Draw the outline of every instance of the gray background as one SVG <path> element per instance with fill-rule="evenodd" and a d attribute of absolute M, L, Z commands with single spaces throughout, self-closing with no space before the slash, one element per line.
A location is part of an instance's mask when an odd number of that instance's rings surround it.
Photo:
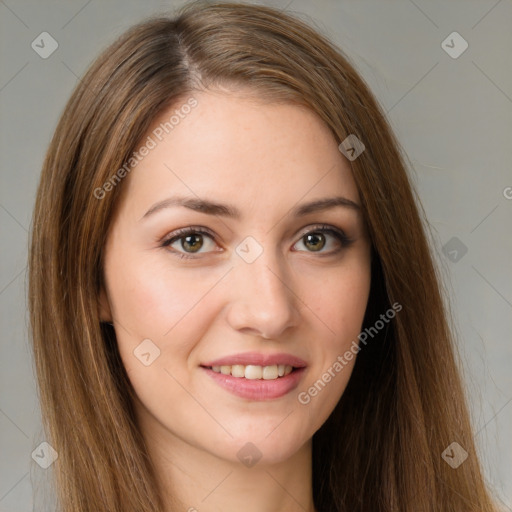
<path fill-rule="evenodd" d="M 512 0 L 478 0 L 324 1 L 288 0 L 263 3 L 291 10 L 326 34 L 347 53 L 381 102 L 410 162 L 411 172 L 433 231 L 432 245 L 444 277 L 459 339 L 459 346 L 484 472 L 504 511 L 512 511 L 512 268 L 511 264 L 512 160 Z M 0 375 L 0 512 L 42 510 L 33 496 L 51 470 L 43 470 L 31 459 L 31 453 L 43 440 L 27 332 L 26 291 L 27 242 L 34 199 L 44 153 L 66 100 L 90 61 L 125 28 L 149 14 L 166 11 L 184 2 L 72 0 L 68 2 L 0 0 L 1 48 L 0 109 L 1 117 L 0 158 L 1 174 L 0 218 L 2 249 L 0 284 L 1 320 Z M 60 44 L 50 58 L 42 59 L 30 45 L 45 30 Z M 469 43 L 468 49 L 457 58 L 450 57 L 440 44 L 455 30 Z"/>

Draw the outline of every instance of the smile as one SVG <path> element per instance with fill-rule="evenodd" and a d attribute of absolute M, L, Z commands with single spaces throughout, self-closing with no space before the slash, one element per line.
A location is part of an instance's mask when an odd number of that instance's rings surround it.
<path fill-rule="evenodd" d="M 230 375 L 237 378 L 243 378 L 253 380 L 259 379 L 268 380 L 274 380 L 285 376 L 289 374 L 293 371 L 293 367 L 290 365 L 271 365 L 267 366 L 253 365 L 245 365 L 238 364 L 234 365 L 214 366 L 210 368 L 215 372 L 225 375 Z"/>

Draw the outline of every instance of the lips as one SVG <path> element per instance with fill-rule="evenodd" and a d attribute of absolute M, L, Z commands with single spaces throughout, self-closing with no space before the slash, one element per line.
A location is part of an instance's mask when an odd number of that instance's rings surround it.
<path fill-rule="evenodd" d="M 240 397 L 251 400 L 271 400 L 285 396 L 298 386 L 306 370 L 307 363 L 299 357 L 284 353 L 272 354 L 251 353 L 237 354 L 210 361 L 200 365 L 205 373 L 219 385 L 231 393 Z"/>
<path fill-rule="evenodd" d="M 211 369 L 206 367 L 201 367 L 205 374 L 220 386 L 232 394 L 252 401 L 271 400 L 280 398 L 292 392 L 300 383 L 306 370 L 304 367 L 295 369 L 289 374 L 271 380 L 261 379 L 254 379 L 240 378 L 216 372 Z"/>
<path fill-rule="evenodd" d="M 248 352 L 228 356 L 200 364 L 202 366 L 208 368 L 226 366 L 241 365 L 245 366 L 252 365 L 264 367 L 277 365 L 291 366 L 296 369 L 306 367 L 307 363 L 299 357 L 286 353 L 268 354 L 264 354 L 253 352 Z"/>

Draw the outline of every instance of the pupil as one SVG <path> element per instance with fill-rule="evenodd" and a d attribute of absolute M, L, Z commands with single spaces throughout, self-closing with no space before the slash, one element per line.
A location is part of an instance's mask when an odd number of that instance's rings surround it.
<path fill-rule="evenodd" d="M 200 237 L 200 235 L 188 235 L 184 238 L 184 242 L 182 244 L 183 248 L 186 250 L 190 248 L 192 252 L 196 252 L 198 250 L 202 247 L 202 242 L 198 244 L 194 244 L 198 246 L 197 247 L 193 248 L 194 243 L 189 241 Z M 191 245 L 192 247 L 187 248 L 184 244 Z"/>
<path fill-rule="evenodd" d="M 315 251 L 321 250 L 324 246 L 325 244 L 325 237 L 321 234 L 308 234 L 307 236 L 307 240 L 306 244 L 310 243 L 312 241 L 313 245 L 312 250 Z M 320 242 L 320 245 L 318 245 L 318 242 Z"/>

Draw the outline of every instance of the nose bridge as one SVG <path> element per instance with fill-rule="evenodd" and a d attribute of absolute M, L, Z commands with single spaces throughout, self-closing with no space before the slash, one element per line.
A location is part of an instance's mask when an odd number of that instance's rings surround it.
<path fill-rule="evenodd" d="M 231 276 L 232 293 L 229 320 L 234 329 L 249 329 L 268 338 L 276 338 L 288 327 L 297 323 L 298 319 L 298 301 L 290 275 L 275 249 L 270 243 L 268 237 L 265 245 L 249 237 L 236 247 L 239 257 Z"/>

